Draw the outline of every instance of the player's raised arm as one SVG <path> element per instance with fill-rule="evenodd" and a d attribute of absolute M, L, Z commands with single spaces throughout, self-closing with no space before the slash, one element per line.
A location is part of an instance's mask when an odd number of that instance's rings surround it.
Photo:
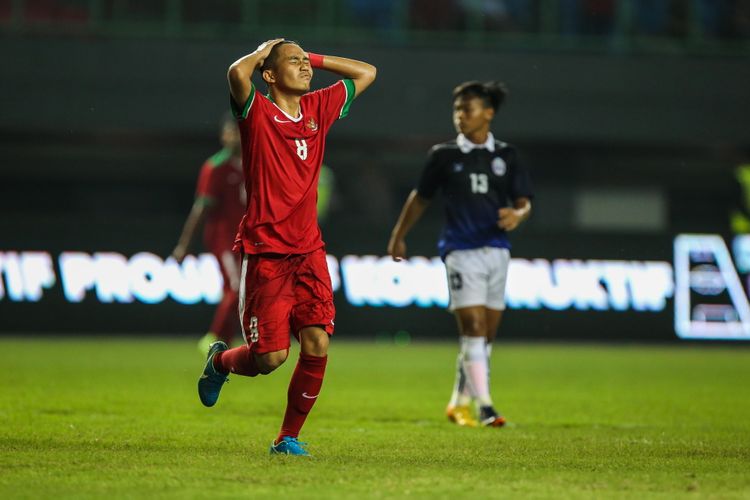
<path fill-rule="evenodd" d="M 342 57 L 327 55 L 322 55 L 308 52 L 308 56 L 312 67 L 324 69 L 350 79 L 355 83 L 355 97 L 359 95 L 363 92 L 372 84 L 376 77 L 377 71 L 376 67 L 368 63 L 352 59 Z"/>
<path fill-rule="evenodd" d="M 394 260 L 399 261 L 406 257 L 406 248 L 405 237 L 413 226 L 421 217 L 431 201 L 422 197 L 417 192 L 417 190 L 413 190 L 405 202 L 398 220 L 392 232 L 387 249 L 388 254 L 391 255 Z"/>
<path fill-rule="evenodd" d="M 230 65 L 227 75 L 231 94 L 235 102 L 239 106 L 243 106 L 250 96 L 252 86 L 251 79 L 253 72 L 261 67 L 265 59 L 269 54 L 273 47 L 284 40 L 280 38 L 266 41 L 259 46 L 254 52 L 239 59 Z"/>

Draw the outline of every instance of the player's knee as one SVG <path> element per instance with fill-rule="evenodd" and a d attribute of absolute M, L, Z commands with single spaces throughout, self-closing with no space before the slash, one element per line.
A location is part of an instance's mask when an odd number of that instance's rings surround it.
<path fill-rule="evenodd" d="M 317 356 L 323 356 L 327 355 L 327 352 L 329 344 L 329 336 L 326 332 L 325 334 L 319 336 L 315 338 L 313 349 L 313 354 Z"/>
<path fill-rule="evenodd" d="M 487 326 L 485 322 L 480 319 L 476 318 L 471 319 L 463 322 L 462 327 L 462 331 L 463 335 L 473 337 L 486 337 L 487 333 Z"/>
<path fill-rule="evenodd" d="M 317 337 L 311 342 L 307 343 L 303 352 L 308 355 L 320 357 L 326 356 L 329 344 L 329 339 L 327 334 L 323 336 Z"/>
<path fill-rule="evenodd" d="M 320 357 L 326 356 L 329 343 L 329 334 L 322 329 L 313 327 L 303 329 L 300 333 L 301 349 L 304 354 Z"/>

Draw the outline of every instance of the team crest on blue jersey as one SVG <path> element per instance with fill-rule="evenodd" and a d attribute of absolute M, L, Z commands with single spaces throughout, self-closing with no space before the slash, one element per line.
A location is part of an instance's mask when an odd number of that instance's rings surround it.
<path fill-rule="evenodd" d="M 462 171 L 463 169 L 463 163 L 454 163 L 452 168 L 454 173 L 458 173 Z"/>
<path fill-rule="evenodd" d="M 505 161 L 501 157 L 497 157 L 492 160 L 491 168 L 494 174 L 498 176 L 502 176 L 505 175 L 507 169 Z"/>
<path fill-rule="evenodd" d="M 314 131 L 313 132 L 318 130 L 318 125 L 312 117 L 306 122 L 306 127 L 312 131 Z"/>

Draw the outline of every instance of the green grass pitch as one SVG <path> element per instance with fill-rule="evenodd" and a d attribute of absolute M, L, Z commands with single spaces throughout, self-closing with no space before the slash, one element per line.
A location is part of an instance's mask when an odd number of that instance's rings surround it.
<path fill-rule="evenodd" d="M 295 345 L 290 362 L 269 376 L 254 379 L 232 376 L 215 408 L 202 408 L 195 389 L 202 362 L 191 339 L 35 339 L 1 338 L 0 343 L 0 498 L 489 498 L 672 498 L 750 498 L 750 350 L 741 346 L 618 346 L 497 344 L 493 354 L 493 397 L 512 424 L 503 429 L 471 429 L 454 427 L 442 414 L 451 388 L 456 347 L 452 344 L 415 343 L 403 346 L 339 341 L 333 343 L 324 390 L 301 435 L 315 458 L 268 456 L 268 445 L 277 432 L 285 403 L 286 387 L 297 353 Z"/>

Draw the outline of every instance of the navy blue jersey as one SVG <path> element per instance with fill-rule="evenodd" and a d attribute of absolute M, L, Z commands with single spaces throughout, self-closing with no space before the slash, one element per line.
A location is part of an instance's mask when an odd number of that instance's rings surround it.
<path fill-rule="evenodd" d="M 446 200 L 446 221 L 438 243 L 439 252 L 442 258 L 454 250 L 472 249 L 486 246 L 504 248 L 511 247 L 505 230 L 498 227 L 498 209 L 513 206 L 513 201 L 519 198 L 533 198 L 533 191 L 528 171 L 519 164 L 515 149 L 506 143 L 496 140 L 490 133 L 487 142 L 482 145 L 473 145 L 462 134 L 455 140 L 433 146 L 428 155 L 427 161 L 417 188 L 417 194 L 426 199 L 432 199 L 438 190 L 442 190 Z"/>

